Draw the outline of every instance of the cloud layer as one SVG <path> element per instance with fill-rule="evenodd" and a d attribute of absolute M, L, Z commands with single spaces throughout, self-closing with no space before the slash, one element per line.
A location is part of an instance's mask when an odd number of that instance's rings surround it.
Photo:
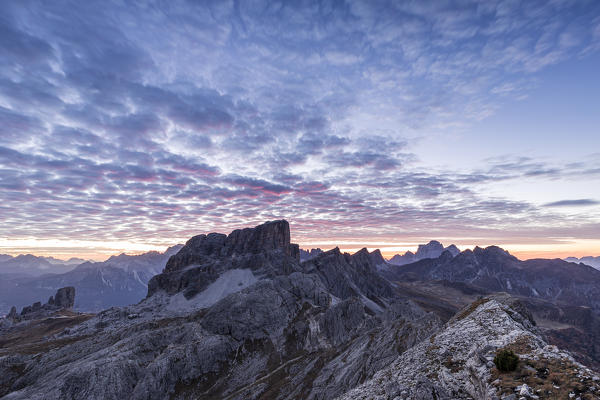
<path fill-rule="evenodd" d="M 484 195 L 482 188 L 488 183 L 514 179 L 554 179 L 571 175 L 599 177 L 600 165 L 594 161 L 559 165 L 532 159 L 497 159 L 470 171 L 442 171 L 422 166 L 411 148 L 415 137 L 480 120 L 492 114 L 499 101 L 526 95 L 537 72 L 571 57 L 585 57 L 600 49 L 600 3 L 592 1 L 462 2 L 308 2 L 299 6 L 286 2 L 166 2 L 130 4 L 99 2 L 22 2 L 0 4 L 0 191 L 0 237 L 145 242 L 169 244 L 196 233 L 216 229 L 222 231 L 284 216 L 293 222 L 297 241 L 342 238 L 447 236 L 498 237 L 509 234 L 541 238 L 561 229 L 573 237 L 598 237 L 600 218 L 556 214 L 530 201 Z"/>

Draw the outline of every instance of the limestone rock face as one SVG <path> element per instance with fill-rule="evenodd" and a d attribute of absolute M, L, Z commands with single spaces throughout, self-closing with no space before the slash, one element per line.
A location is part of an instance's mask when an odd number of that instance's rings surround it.
<path fill-rule="evenodd" d="M 254 228 L 247 228 L 233 231 L 228 235 L 213 233 L 206 235 L 199 235 L 190 239 L 181 250 L 169 259 L 163 273 L 152 278 L 148 285 L 148 297 L 159 291 L 164 291 L 169 294 L 183 292 L 186 298 L 190 298 L 203 290 L 216 280 L 222 272 L 234 269 L 250 269 L 255 275 L 268 276 L 274 276 L 299 271 L 299 249 L 298 245 L 290 243 L 290 231 L 288 222 L 284 220 L 266 222 Z"/>
<path fill-rule="evenodd" d="M 229 257 L 236 254 L 252 254 L 267 253 L 275 251 L 294 258 L 299 261 L 299 251 L 297 245 L 290 244 L 290 230 L 288 222 L 284 220 L 279 220 L 265 223 L 254 228 L 247 228 L 233 231 L 228 235 L 213 233 L 206 235 L 199 235 L 190 239 L 180 251 L 169 259 L 165 268 L 165 272 L 170 272 L 180 270 L 190 265 L 206 262 L 207 259 Z"/>

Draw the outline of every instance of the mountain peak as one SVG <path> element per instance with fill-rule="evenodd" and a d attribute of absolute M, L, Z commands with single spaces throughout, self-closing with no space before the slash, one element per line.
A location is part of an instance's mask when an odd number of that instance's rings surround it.
<path fill-rule="evenodd" d="M 161 289 L 170 294 L 184 291 L 186 298 L 190 298 L 216 280 L 225 271 L 237 269 L 243 269 L 254 274 L 274 276 L 291 272 L 299 268 L 300 255 L 298 245 L 290 243 L 290 230 L 289 223 L 283 219 L 264 223 L 253 228 L 247 228 L 235 230 L 228 235 L 217 233 L 202 234 L 193 237 L 175 254 L 169 258 L 162 274 L 154 276 L 148 284 L 148 297 Z"/>
<path fill-rule="evenodd" d="M 299 246 L 290 244 L 290 232 L 289 223 L 285 220 L 278 220 L 264 223 L 253 228 L 247 228 L 234 230 L 228 235 L 217 233 L 202 234 L 193 237 L 175 254 L 168 261 L 164 271 L 176 271 L 196 263 L 203 263 L 207 257 L 219 257 L 230 256 L 234 254 L 255 254 L 276 251 L 280 251 L 284 254 L 299 259 Z"/>
<path fill-rule="evenodd" d="M 438 240 L 432 240 L 425 244 L 419 245 L 416 253 L 409 251 L 406 252 L 402 255 L 397 254 L 390 259 L 389 262 L 396 265 L 405 265 L 424 259 L 430 258 L 434 259 L 440 257 L 444 251 L 448 251 L 453 257 L 459 254 L 460 250 L 453 244 L 445 248 Z"/>
<path fill-rule="evenodd" d="M 514 258 L 516 259 L 516 257 L 512 256 L 509 252 L 500 247 L 495 245 L 492 245 L 487 247 L 483 248 L 476 246 L 473 251 L 476 255 L 484 254 L 498 256 L 502 256 Z"/>

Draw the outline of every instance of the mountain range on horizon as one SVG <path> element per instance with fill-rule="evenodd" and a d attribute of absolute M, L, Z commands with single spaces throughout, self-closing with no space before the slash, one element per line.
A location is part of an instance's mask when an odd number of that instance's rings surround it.
<path fill-rule="evenodd" d="M 300 247 L 290 242 L 289 225 L 283 220 L 222 234 L 198 235 L 164 253 L 112 257 L 102 267 L 88 262 L 71 271 L 84 275 L 90 271 L 117 269 L 130 272 L 152 269 L 151 265 L 160 265 L 148 282 L 144 296 L 134 304 L 107 308 L 95 314 L 56 310 L 51 298 L 47 305 L 28 307 L 25 315 L 0 320 L 0 356 L 8 356 L 0 366 L 0 395 L 12 399 L 50 399 L 86 397 L 90 399 L 195 398 L 265 399 L 304 398 L 369 399 L 376 395 L 384 399 L 457 399 L 490 398 L 497 395 L 537 393 L 540 398 L 577 392 L 583 400 L 599 389 L 600 351 L 600 271 L 585 265 L 559 260 L 520 260 L 495 245 L 456 253 L 444 248 L 440 255 L 400 266 L 386 262 L 379 250 L 342 253 L 338 248 L 315 252 L 302 262 Z M 499 379 L 493 355 L 500 348 L 512 348 L 528 361 L 529 368 L 547 372 L 529 375 L 525 363 L 508 379 Z M 68 304 L 76 304 L 83 289 L 62 286 L 51 294 L 67 290 L 76 295 Z M 547 385 L 549 373 L 561 382 L 559 389 Z M 520 386 L 512 383 L 519 376 Z"/>
<path fill-rule="evenodd" d="M 175 253 L 183 245 L 179 245 L 168 248 L 164 253 L 155 251 L 134 255 L 122 254 L 110 256 L 103 262 L 86 261 L 78 258 L 63 260 L 52 257 L 35 256 L 31 254 L 13 256 L 0 254 L 0 276 L 3 280 L 0 284 L 0 315 L 8 313 L 11 306 L 22 307 L 32 303 L 37 299 L 46 297 L 62 286 L 73 286 L 78 288 L 80 294 L 75 308 L 81 311 L 97 311 L 112 306 L 121 306 L 135 303 L 145 296 L 149 280 L 155 275 L 161 272 L 169 257 Z M 386 260 L 378 249 L 370 253 L 379 269 L 389 270 L 395 266 L 404 266 L 426 259 L 434 259 L 440 257 L 446 250 L 453 258 L 462 252 L 454 245 L 444 246 L 438 241 L 432 240 L 426 244 L 418 245 L 416 252 L 408 251 L 403 254 L 397 254 Z M 600 270 L 600 257 L 568 257 L 566 261 L 574 263 L 583 263 Z M 323 253 L 322 248 L 314 249 L 299 249 L 300 261 L 306 261 Z"/>
<path fill-rule="evenodd" d="M 150 251 L 145 253 L 133 254 L 121 253 L 117 255 L 112 255 L 103 261 L 86 260 L 78 257 L 72 257 L 66 260 L 48 256 L 38 256 L 30 253 L 14 255 L 0 254 L 0 274 L 4 275 L 21 276 L 25 275 L 34 276 L 67 272 L 84 263 L 99 264 L 107 263 L 118 260 L 119 258 L 138 257 L 145 258 L 161 252 Z M 444 247 L 438 240 L 431 240 L 426 244 L 419 244 L 415 252 L 409 250 L 401 254 L 395 254 L 384 261 L 397 265 L 403 265 L 415 262 L 425 258 L 437 258 L 445 251 L 449 251 L 453 256 L 461 252 L 455 244 Z M 600 256 L 585 256 L 581 257 L 565 257 L 564 261 L 587 264 L 600 270 Z M 300 248 L 300 256 L 302 261 L 316 256 L 324 251 L 320 248 Z M 164 252 L 170 252 L 171 247 Z"/>
<path fill-rule="evenodd" d="M 169 247 L 164 253 L 153 251 L 137 255 L 122 254 L 110 257 L 102 262 L 86 262 L 76 265 L 63 266 L 57 271 L 47 266 L 48 261 L 44 258 L 32 256 L 16 257 L 4 262 L 0 262 L 0 314 L 6 314 L 12 306 L 20 308 L 51 295 L 59 288 L 67 286 L 74 286 L 78 293 L 75 309 L 81 311 L 98 311 L 114 306 L 122 306 L 136 303 L 146 295 L 148 281 L 155 275 L 161 272 L 169 257 L 178 251 L 183 245 Z M 21 260 L 27 260 L 25 264 L 17 264 Z"/>

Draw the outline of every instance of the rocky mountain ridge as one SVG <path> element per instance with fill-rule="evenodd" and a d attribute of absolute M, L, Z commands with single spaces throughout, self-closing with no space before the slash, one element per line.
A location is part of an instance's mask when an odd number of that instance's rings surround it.
<path fill-rule="evenodd" d="M 595 398 L 600 391 L 600 377 L 590 369 L 576 362 L 568 353 L 548 344 L 541 339 L 531 315 L 519 302 L 503 294 L 483 298 L 462 310 L 438 332 L 401 355 L 390 365 L 380 371 L 369 381 L 339 397 L 339 400 L 372 399 L 434 399 L 438 400 L 463 399 L 545 399 L 568 398 Z M 514 350 L 522 360 L 518 371 L 514 374 L 500 373 L 495 366 L 493 360 L 497 350 L 505 348 Z M 521 378 L 519 386 L 514 385 L 514 377 L 517 373 Z"/>
<path fill-rule="evenodd" d="M 305 261 L 311 258 L 313 258 L 322 253 L 324 251 L 320 248 L 313 248 L 308 250 L 304 249 L 299 249 L 300 255 L 300 262 Z"/>
<path fill-rule="evenodd" d="M 586 265 L 571 263 L 557 259 L 552 260 L 538 259 L 521 261 L 496 245 L 483 249 L 478 247 L 473 250 L 467 250 L 454 257 L 445 253 L 436 259 L 428 259 L 393 269 L 380 272 L 393 282 L 413 282 L 415 286 L 433 285 L 437 282 L 452 285 L 463 293 L 473 292 L 486 294 L 503 291 L 520 298 L 542 322 L 544 335 L 547 340 L 573 352 L 578 359 L 594 367 L 600 366 L 600 336 L 598 332 L 600 325 L 600 313 L 598 300 L 600 291 L 600 272 Z M 437 290 L 437 294 L 428 297 L 434 299 L 442 295 L 442 290 Z M 414 295 L 422 298 L 423 293 Z M 466 285 L 461 287 L 455 285 Z"/>
<path fill-rule="evenodd" d="M 11 354 L 1 359 L 0 372 L 22 368 L 27 372 L 17 378 L 8 373 L 0 384 L 7 399 L 75 398 L 102 399 L 124 398 L 141 399 L 186 398 L 215 399 L 332 398 L 359 384 L 393 361 L 401 353 L 436 331 L 441 324 L 438 318 L 396 295 L 390 283 L 380 276 L 367 250 L 350 256 L 334 249 L 301 264 L 297 247 L 289 242 L 289 224 L 285 221 L 273 221 L 250 230 L 234 231 L 228 236 L 211 234 L 192 238 L 167 264 L 163 272 L 151 281 L 146 299 L 134 306 L 109 309 L 49 340 L 69 343 L 50 352 L 38 354 L 35 359 L 25 354 Z M 110 368 L 105 368 L 110 353 Z"/>
<path fill-rule="evenodd" d="M 559 259 L 550 260 L 542 259 L 534 259 L 522 261 L 497 246 L 491 246 L 484 249 L 479 247 L 472 250 L 466 250 L 455 256 L 445 252 L 440 257 L 433 259 L 426 259 L 394 269 L 385 275 L 391 280 L 443 280 L 466 283 L 495 292 L 506 292 L 517 295 L 562 302 L 574 305 L 587 306 L 600 311 L 600 271 L 586 265 L 570 263 Z"/>
<path fill-rule="evenodd" d="M 8 399 L 57 399 L 70 398 L 103 399 L 314 399 L 353 398 L 410 399 L 493 398 L 530 390 L 541 398 L 552 395 L 544 384 L 552 382 L 551 378 L 530 377 L 518 387 L 513 376 L 497 374 L 490 359 L 498 348 L 513 346 L 525 360 L 542 369 L 567 364 L 571 372 L 562 371 L 562 390 L 573 390 L 584 399 L 597 389 L 596 375 L 573 360 L 569 354 L 547 345 L 526 308 L 508 295 L 486 295 L 454 315 L 445 325 L 436 313 L 425 311 L 420 300 L 385 276 L 404 267 L 380 268 L 381 253 L 364 249 L 352 255 L 333 249 L 300 263 L 299 246 L 290 243 L 289 223 L 282 219 L 228 234 L 196 235 L 167 261 L 163 271 L 149 281 L 147 297 L 135 305 L 107 309 L 94 316 L 72 316 L 73 322 L 32 344 L 14 335 L 12 341 L 0 341 L 0 397 Z M 523 376 L 531 372 L 524 362 L 517 373 Z M 448 250 L 439 257 L 447 261 L 451 255 Z M 415 267 L 408 266 L 407 273 L 416 274 Z M 437 265 L 430 258 L 424 266 Z"/>

